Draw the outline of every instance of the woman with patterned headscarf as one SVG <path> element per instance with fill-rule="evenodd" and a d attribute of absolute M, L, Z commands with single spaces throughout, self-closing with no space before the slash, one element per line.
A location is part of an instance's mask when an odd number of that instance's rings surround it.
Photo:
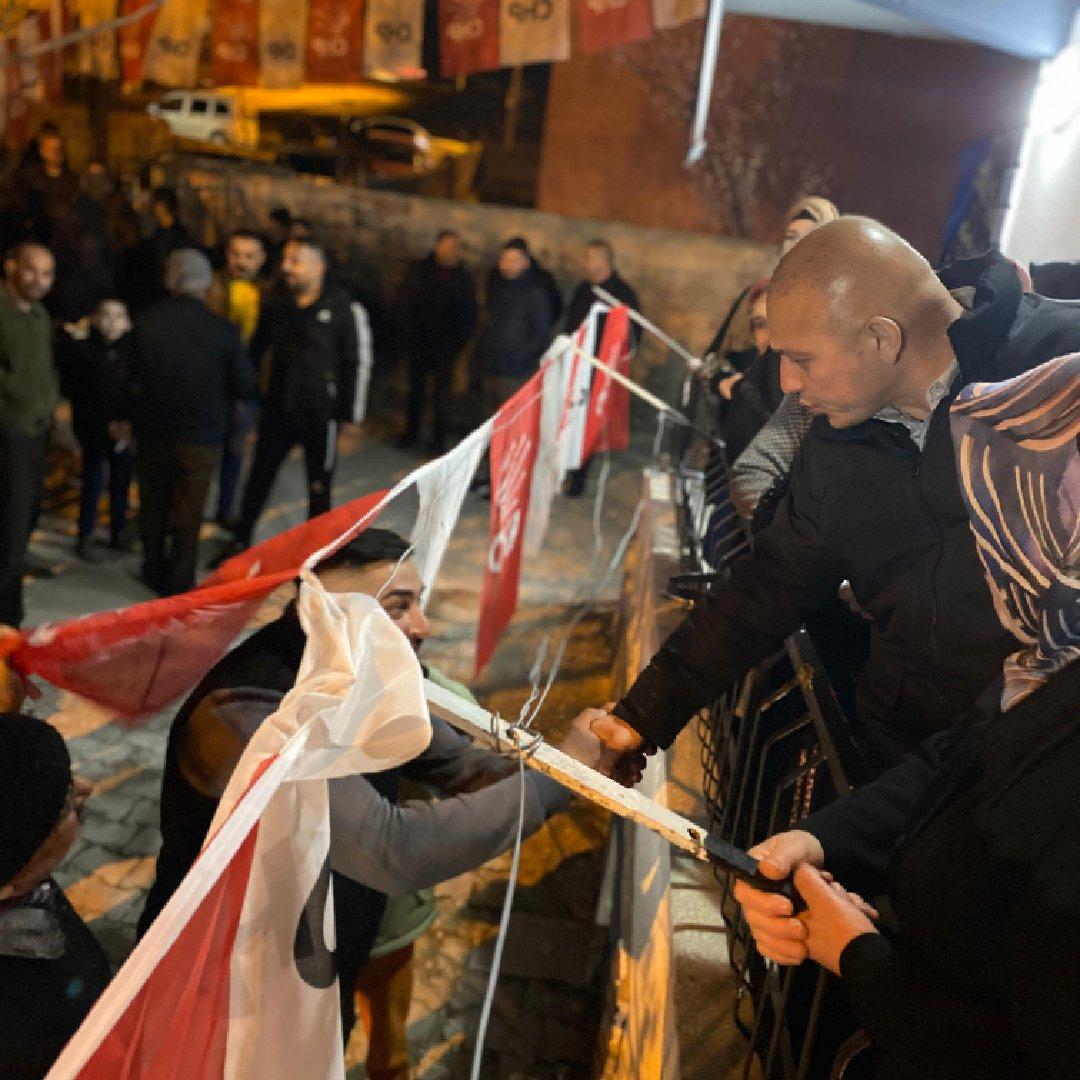
<path fill-rule="evenodd" d="M 958 469 L 975 539 L 1000 619 L 1022 645 L 1005 663 L 1002 678 L 956 726 L 872 784 L 810 818 L 798 830 L 773 836 L 753 851 L 766 875 L 780 879 L 791 872 L 807 909 L 794 917 L 788 900 L 738 885 L 735 890 L 762 954 L 784 965 L 810 958 L 843 977 L 850 1001 L 873 1046 L 875 1077 L 905 1079 L 1080 1078 L 1080 491 L 1080 354 L 1059 358 L 1004 384 L 974 384 L 961 394 L 951 412 Z M 883 919 L 857 895 L 886 897 Z"/>

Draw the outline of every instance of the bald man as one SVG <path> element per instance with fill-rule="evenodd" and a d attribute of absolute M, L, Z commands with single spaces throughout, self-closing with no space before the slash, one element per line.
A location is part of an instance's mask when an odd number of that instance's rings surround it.
<path fill-rule="evenodd" d="M 54 282 L 55 262 L 50 250 L 35 242 L 25 242 L 10 253 L 4 261 L 5 278 L 0 293 L 0 501 L 0 623 L 18 627 L 24 618 L 22 576 L 28 544 L 42 491 L 53 412 L 59 400 L 59 385 L 51 348 L 51 324 L 42 302 Z"/>
<path fill-rule="evenodd" d="M 692 715 L 715 700 L 737 676 L 776 651 L 815 606 L 834 596 L 845 578 L 873 624 L 870 656 L 855 695 L 861 724 L 881 768 L 955 720 L 1000 673 L 1002 661 L 1018 645 L 999 625 L 984 581 L 957 482 L 947 408 L 963 385 L 1005 379 L 1062 354 L 1080 350 L 1080 306 L 1024 294 L 1014 267 L 998 254 L 958 265 L 949 273 L 950 289 L 906 242 L 875 221 L 847 217 L 813 231 L 782 259 L 770 287 L 769 312 L 773 346 L 782 354 L 786 380 L 816 415 L 793 467 L 788 493 L 771 524 L 759 534 L 754 553 L 735 564 L 730 580 L 694 608 L 611 713 L 587 709 L 588 722 L 597 736 L 615 749 L 635 750 L 644 742 L 666 748 Z"/>

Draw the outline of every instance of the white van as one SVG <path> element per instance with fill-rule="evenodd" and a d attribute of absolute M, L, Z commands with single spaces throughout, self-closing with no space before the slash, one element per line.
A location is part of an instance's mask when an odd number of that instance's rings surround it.
<path fill-rule="evenodd" d="M 174 136 L 212 143 L 223 146 L 252 147 L 257 143 L 257 125 L 244 112 L 237 98 L 229 95 L 203 91 L 177 91 L 165 94 L 157 101 L 148 106 L 148 113 L 165 121 Z"/>

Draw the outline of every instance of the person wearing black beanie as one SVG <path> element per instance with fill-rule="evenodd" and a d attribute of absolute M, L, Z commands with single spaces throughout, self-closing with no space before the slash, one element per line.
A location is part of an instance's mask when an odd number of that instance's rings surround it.
<path fill-rule="evenodd" d="M 60 733 L 44 721 L 18 713 L 0 713 L 0 1076 L 7 1080 L 41 1080 L 112 977 L 105 953 L 51 876 L 78 838 L 82 808 L 93 786 L 72 774 L 68 749 Z"/>

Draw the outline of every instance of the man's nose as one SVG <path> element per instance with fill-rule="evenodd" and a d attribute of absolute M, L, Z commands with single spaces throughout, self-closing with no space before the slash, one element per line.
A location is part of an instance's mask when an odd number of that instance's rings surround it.
<path fill-rule="evenodd" d="M 780 365 L 780 386 L 783 393 L 787 394 L 799 392 L 803 389 L 803 383 L 802 374 L 798 366 L 782 355 Z"/>
<path fill-rule="evenodd" d="M 405 628 L 407 636 L 414 639 L 425 640 L 430 634 L 431 628 L 429 620 L 419 603 L 415 603 L 409 609 Z"/>

